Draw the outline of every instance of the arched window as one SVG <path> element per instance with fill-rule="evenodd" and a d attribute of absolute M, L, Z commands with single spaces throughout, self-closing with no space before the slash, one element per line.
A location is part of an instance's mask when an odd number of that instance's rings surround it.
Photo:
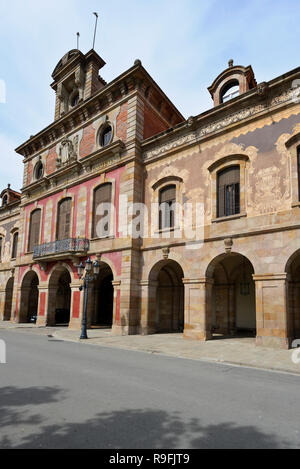
<path fill-rule="evenodd" d="M 236 80 L 232 80 L 234 81 L 231 81 L 224 86 L 221 92 L 220 100 L 221 104 L 223 101 L 223 103 L 239 95 L 239 82 Z"/>
<path fill-rule="evenodd" d="M 111 125 L 107 124 L 100 134 L 100 145 L 103 147 L 108 145 L 111 143 L 112 135 L 112 129 Z"/>
<path fill-rule="evenodd" d="M 57 223 L 57 240 L 62 240 L 70 238 L 71 218 L 72 199 L 70 198 L 65 198 L 58 204 Z"/>
<path fill-rule="evenodd" d="M 44 171 L 43 165 L 41 161 L 39 161 L 35 166 L 34 173 L 35 179 L 38 180 L 42 178 Z"/>
<path fill-rule="evenodd" d="M 237 164 L 236 166 L 231 166 L 223 170 L 218 173 L 217 182 L 217 216 L 221 217 L 238 214 L 240 213 L 240 168 Z"/>
<path fill-rule="evenodd" d="M 71 101 L 71 107 L 75 107 L 79 102 L 79 92 L 77 92 L 72 96 Z"/>
<path fill-rule="evenodd" d="M 5 194 L 2 200 L 2 204 L 3 206 L 7 205 L 8 201 L 8 197 L 6 193 L 6 196 Z"/>
<path fill-rule="evenodd" d="M 18 239 L 18 232 L 16 232 L 16 234 L 15 232 L 13 236 L 12 251 L 12 259 L 15 259 L 17 256 Z"/>
<path fill-rule="evenodd" d="M 28 251 L 31 252 L 33 251 L 35 246 L 39 244 L 40 229 L 41 213 L 41 209 L 35 209 L 31 214 L 30 218 L 29 235 L 28 247 Z"/>
<path fill-rule="evenodd" d="M 168 185 L 160 190 L 159 195 L 159 229 L 170 228 L 174 228 L 175 224 L 175 215 L 174 210 L 175 212 L 176 194 L 176 185 Z"/>
<path fill-rule="evenodd" d="M 97 238 L 110 235 L 111 230 L 110 229 L 111 210 L 110 209 L 112 190 L 112 183 L 105 183 L 98 187 L 94 190 L 93 211 L 93 218 L 92 237 Z M 102 205 L 107 204 L 109 205 Z"/>

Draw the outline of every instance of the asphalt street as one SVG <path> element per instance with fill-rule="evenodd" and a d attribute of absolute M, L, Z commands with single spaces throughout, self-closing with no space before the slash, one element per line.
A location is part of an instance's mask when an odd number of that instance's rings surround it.
<path fill-rule="evenodd" d="M 300 377 L 292 375 L 170 357 L 154 354 L 67 342 L 25 331 L 2 330 L 0 336 L 7 344 L 7 363 L 0 366 L 0 448 L 106 448 L 111 449 L 178 448 L 300 448 L 300 414 L 299 395 Z"/>

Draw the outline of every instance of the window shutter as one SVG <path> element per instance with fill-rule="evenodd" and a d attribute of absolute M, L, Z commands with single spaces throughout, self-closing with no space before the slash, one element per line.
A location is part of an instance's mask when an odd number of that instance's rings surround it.
<path fill-rule="evenodd" d="M 59 203 L 58 209 L 57 224 L 57 239 L 60 240 L 68 239 L 70 237 L 71 221 L 71 206 L 72 198 L 67 198 L 69 199 L 65 199 Z"/>
<path fill-rule="evenodd" d="M 240 166 L 232 166 L 222 171 L 218 174 L 217 185 L 217 216 L 220 217 L 231 215 L 239 213 L 240 209 Z"/>
<path fill-rule="evenodd" d="M 164 188 L 160 191 L 159 204 L 160 204 L 159 219 L 159 229 L 168 228 L 172 228 L 175 226 L 174 205 L 176 202 L 176 185 L 171 185 Z"/>
<path fill-rule="evenodd" d="M 18 233 L 15 233 L 13 237 L 12 255 L 12 257 L 14 260 L 17 256 L 18 237 Z"/>
<path fill-rule="evenodd" d="M 35 246 L 39 244 L 40 227 L 41 211 L 42 210 L 38 209 L 34 211 L 33 211 L 31 215 L 30 224 L 29 242 L 28 246 L 28 250 L 29 252 L 33 251 Z"/>
<path fill-rule="evenodd" d="M 99 222 L 104 217 L 108 215 L 110 219 L 110 212 L 104 211 L 106 212 L 102 215 L 97 214 L 97 209 L 101 203 L 111 203 L 111 197 L 112 187 L 111 183 L 107 183 L 102 185 L 95 189 L 94 194 L 93 218 L 93 224 L 92 237 L 95 238 L 101 236 L 101 233 L 97 233 L 97 226 Z M 106 233 L 110 232 L 109 225 L 105 227 Z"/>

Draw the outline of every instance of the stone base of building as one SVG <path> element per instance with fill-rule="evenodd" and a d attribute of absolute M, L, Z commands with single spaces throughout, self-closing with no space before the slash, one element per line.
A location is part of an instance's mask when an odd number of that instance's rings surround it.
<path fill-rule="evenodd" d="M 126 325 L 126 326 L 114 324 L 112 327 L 112 335 L 120 336 L 123 335 L 136 335 L 140 333 L 139 330 L 138 326 L 130 326 Z"/>
<path fill-rule="evenodd" d="M 47 320 L 46 316 L 39 316 L 37 317 L 36 326 L 42 327 L 45 326 L 49 325 L 47 324 Z"/>
<path fill-rule="evenodd" d="M 68 328 L 74 330 L 80 330 L 81 328 L 81 324 L 82 326 L 81 320 L 76 318 L 77 319 L 71 318 L 69 324 Z"/>
<path fill-rule="evenodd" d="M 285 338 L 270 336 L 257 336 L 256 339 L 256 346 L 260 346 L 272 348 L 287 349 L 291 348 L 290 347 L 290 340 L 289 338 Z"/>
<path fill-rule="evenodd" d="M 203 341 L 210 340 L 212 337 L 211 333 L 198 329 L 186 328 L 186 326 L 183 333 L 183 337 L 186 339 L 200 340 Z"/>
<path fill-rule="evenodd" d="M 138 334 L 139 333 L 141 335 L 152 335 L 156 333 L 157 332 L 155 327 L 149 326 L 140 326 Z"/>

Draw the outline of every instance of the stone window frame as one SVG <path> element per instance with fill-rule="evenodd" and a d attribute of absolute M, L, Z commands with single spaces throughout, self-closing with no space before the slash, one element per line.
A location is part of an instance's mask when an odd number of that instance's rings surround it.
<path fill-rule="evenodd" d="M 151 203 L 155 204 L 153 214 L 152 213 L 151 206 L 150 209 L 151 216 L 153 215 L 154 220 L 151 218 L 151 232 L 156 233 L 179 232 L 183 230 L 183 221 L 182 216 L 178 216 L 178 209 L 183 206 L 184 182 L 182 178 L 178 176 L 173 175 L 164 177 L 157 181 L 152 185 L 152 190 Z M 175 212 L 175 226 L 170 228 L 164 228 L 160 229 L 159 222 L 159 208 L 160 192 L 165 188 L 171 185 L 175 185 L 176 191 L 176 206 L 177 210 Z M 178 220 L 180 220 L 180 224 L 178 224 Z"/>
<path fill-rule="evenodd" d="M 246 155 L 242 155 L 237 154 L 226 156 L 216 161 L 209 166 L 208 170 L 210 174 L 211 196 L 211 210 L 212 216 L 211 223 L 226 221 L 247 216 L 246 207 L 247 191 L 246 180 L 246 175 L 247 163 L 249 163 L 249 157 Z M 217 194 L 218 174 L 223 170 L 232 166 L 240 166 L 240 213 L 223 217 L 217 217 Z"/>
<path fill-rule="evenodd" d="M 78 87 L 75 87 L 69 95 L 68 100 L 68 110 L 74 109 L 80 102 L 80 91 Z M 72 101 L 75 95 L 78 94 L 78 102 L 73 107 L 72 102 Z"/>
<path fill-rule="evenodd" d="M 89 200 L 90 204 L 88 227 L 89 239 L 92 241 L 102 239 L 109 239 L 115 237 L 116 225 L 115 227 L 116 221 L 114 217 L 114 213 L 116 212 L 115 202 L 116 192 L 116 183 L 115 179 L 107 177 L 103 174 L 99 181 L 98 181 L 91 187 Z M 93 215 L 94 193 L 95 189 L 102 185 L 110 182 L 111 186 L 111 203 L 114 207 L 114 211 L 111 211 L 110 222 L 110 233 L 104 236 L 93 238 L 93 224 L 94 220 Z"/>
<path fill-rule="evenodd" d="M 31 217 L 33 212 L 37 210 L 40 210 L 41 212 L 40 220 L 39 235 L 39 244 L 41 240 L 43 222 L 44 212 L 44 207 L 42 206 L 36 205 L 38 206 L 34 206 L 30 211 L 28 215 L 27 231 L 26 248 L 26 254 L 30 254 L 34 252 L 32 251 L 30 251 L 29 248 L 30 235 L 31 225 Z"/>
<path fill-rule="evenodd" d="M 34 181 L 38 181 L 42 179 L 44 177 L 45 173 L 45 167 L 41 159 L 39 158 L 37 162 L 35 163 L 33 173 L 33 177 Z M 43 169 L 43 173 L 42 173 L 41 177 L 38 178 L 37 175 L 37 170 L 39 165 L 41 165 Z"/>
<path fill-rule="evenodd" d="M 292 208 L 296 207 L 300 207 L 300 173 L 298 165 L 298 157 L 300 160 L 300 134 L 298 134 L 294 137 L 286 142 L 286 147 L 287 145 L 291 158 L 290 157 L 291 164 L 291 194 L 292 202 L 291 204 Z"/>
<path fill-rule="evenodd" d="M 96 132 L 95 131 L 96 139 L 96 148 L 101 149 L 107 148 L 113 141 L 115 136 L 115 131 L 113 123 L 108 119 L 108 117 L 107 115 L 105 121 L 100 124 Z M 106 127 L 107 127 L 110 126 L 112 130 L 111 131 L 111 136 L 110 140 L 108 144 L 103 146 L 101 143 L 102 134 L 104 131 Z"/>
<path fill-rule="evenodd" d="M 10 233 L 11 235 L 11 260 L 15 260 L 17 258 L 17 254 L 15 257 L 13 256 L 14 246 L 14 240 L 16 235 L 18 234 L 18 240 L 17 244 L 16 253 L 16 255 L 18 251 L 18 247 L 20 242 L 20 232 L 19 228 L 13 228 Z"/>
<path fill-rule="evenodd" d="M 70 226 L 70 231 L 69 238 L 73 238 L 74 215 L 75 205 L 75 195 L 70 193 L 65 193 L 65 192 L 56 200 L 54 217 L 55 221 L 54 240 L 52 241 L 58 241 L 58 215 L 59 213 L 58 208 L 61 203 L 64 199 L 71 199 L 71 205 Z M 76 237 L 76 232 L 75 235 Z"/>

